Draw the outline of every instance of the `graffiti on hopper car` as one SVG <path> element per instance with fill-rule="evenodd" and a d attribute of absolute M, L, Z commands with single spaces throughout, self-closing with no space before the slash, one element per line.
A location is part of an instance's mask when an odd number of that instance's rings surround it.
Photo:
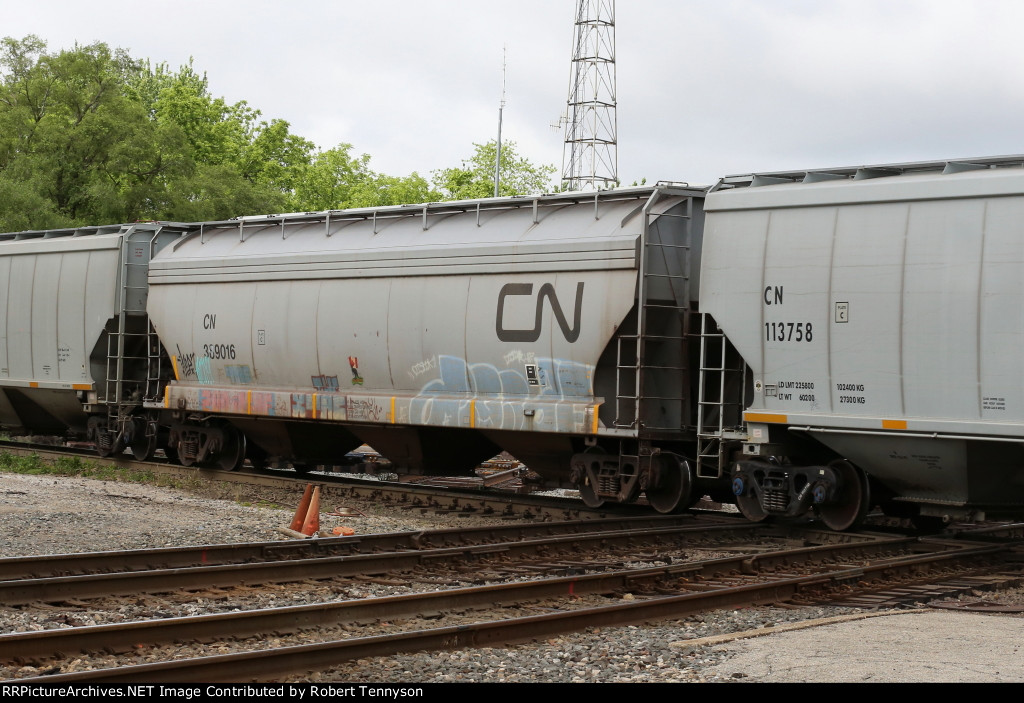
<path fill-rule="evenodd" d="M 177 360 L 179 375 L 180 379 L 196 378 L 195 357 L 194 353 L 184 354 L 178 345 L 176 345 L 177 353 L 178 351 Z"/>

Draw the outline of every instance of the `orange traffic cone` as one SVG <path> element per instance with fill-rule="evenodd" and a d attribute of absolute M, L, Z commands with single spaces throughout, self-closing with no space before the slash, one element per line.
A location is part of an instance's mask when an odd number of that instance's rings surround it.
<path fill-rule="evenodd" d="M 309 536 L 316 535 L 319 531 L 320 493 L 320 487 L 316 486 L 313 490 L 309 508 L 303 525 L 301 531 L 304 535 Z"/>
<path fill-rule="evenodd" d="M 289 529 L 298 532 L 303 528 L 309 508 L 313 491 L 313 484 L 307 484 L 302 498 L 293 518 Z"/>

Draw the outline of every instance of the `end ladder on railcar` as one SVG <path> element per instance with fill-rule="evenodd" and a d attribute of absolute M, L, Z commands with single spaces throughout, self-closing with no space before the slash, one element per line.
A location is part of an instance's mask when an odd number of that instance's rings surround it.
<path fill-rule="evenodd" d="M 691 275 L 693 263 L 693 231 L 694 199 L 691 193 L 677 193 L 685 197 L 685 211 L 653 214 L 651 210 L 659 196 L 678 194 L 669 189 L 656 192 L 645 207 L 641 241 L 637 301 L 632 330 L 617 334 L 615 429 L 631 429 L 648 436 L 662 435 L 676 438 L 694 423 L 690 411 L 689 346 L 692 311 L 691 298 Z"/>
<path fill-rule="evenodd" d="M 136 454 L 150 454 L 155 442 L 157 430 L 155 418 L 139 412 L 144 403 L 155 403 L 161 400 L 168 373 L 167 357 L 147 312 L 149 266 L 152 258 L 162 246 L 180 235 L 179 230 L 158 225 L 143 226 L 132 225 L 125 228 L 120 257 L 118 313 L 108 324 L 103 392 L 98 400 L 107 407 L 106 431 L 97 433 L 97 445 L 101 455 L 117 449 L 120 437 L 126 440 Z"/>
<path fill-rule="evenodd" d="M 747 380 L 746 367 L 741 357 L 709 314 L 700 315 L 700 366 L 697 411 L 697 461 L 696 474 L 698 478 L 721 478 L 728 470 L 731 447 L 736 442 L 746 439 L 746 431 L 743 425 Z"/>

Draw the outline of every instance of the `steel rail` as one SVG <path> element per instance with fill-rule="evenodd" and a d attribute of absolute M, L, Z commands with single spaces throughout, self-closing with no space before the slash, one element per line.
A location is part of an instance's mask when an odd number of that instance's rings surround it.
<path fill-rule="evenodd" d="M 868 579 L 907 573 L 918 574 L 926 565 L 947 565 L 950 560 L 990 559 L 1009 548 L 1000 544 L 948 550 L 894 563 L 876 562 L 850 568 L 842 568 L 826 573 L 784 578 L 753 584 L 731 585 L 680 595 L 672 595 L 585 609 L 385 635 L 173 661 L 56 675 L 19 681 L 29 683 L 63 683 L 97 681 L 125 683 L 140 682 L 225 682 L 274 680 L 279 677 L 329 668 L 347 660 L 405 652 L 512 644 L 597 626 L 616 626 L 680 617 L 713 609 L 785 601 L 805 592 L 848 587 Z"/>
<path fill-rule="evenodd" d="M 719 578 L 724 574 L 751 575 L 797 564 L 825 563 L 838 557 L 884 559 L 889 563 L 904 558 L 903 551 L 920 543 L 914 538 L 889 538 L 862 544 L 829 545 L 781 550 L 768 554 L 744 555 L 640 569 L 633 569 L 481 587 L 458 588 L 424 593 L 218 614 L 0 635 L 0 662 L 18 658 L 52 656 L 55 652 L 97 649 L 129 649 L 141 641 L 148 644 L 223 636 L 226 631 L 235 636 L 249 636 L 262 633 L 290 631 L 381 617 L 391 618 L 455 607 L 472 607 L 558 596 L 606 593 L 619 589 L 649 587 L 667 579 L 686 577 L 697 579 Z M 936 545 L 933 549 L 951 551 L 947 545 Z M 964 544 L 952 549 L 963 554 Z"/>
<path fill-rule="evenodd" d="M 752 537 L 764 533 L 754 522 L 704 527 L 680 526 L 618 530 L 566 535 L 512 542 L 504 542 L 426 549 L 229 564 L 0 581 L 0 603 L 10 606 L 31 603 L 89 599 L 109 596 L 288 582 L 404 571 L 445 561 L 482 559 L 492 557 L 512 557 L 560 548 L 577 552 L 582 548 L 605 549 L 612 544 L 640 545 L 644 547 L 669 542 L 684 545 L 706 539 L 709 534 L 725 534 L 748 540 Z"/>
<path fill-rule="evenodd" d="M 40 578 L 48 576 L 67 576 L 104 571 L 130 571 L 185 567 L 320 556 L 337 556 L 386 551 L 421 549 L 436 546 L 454 546 L 518 540 L 563 534 L 576 534 L 605 530 L 643 529 L 677 525 L 698 525 L 701 519 L 691 515 L 676 516 L 652 516 L 641 518 L 604 518 L 595 520 L 533 523 L 399 532 L 310 539 L 200 545 L 180 547 L 0 558 L 0 581 L 23 578 Z"/>

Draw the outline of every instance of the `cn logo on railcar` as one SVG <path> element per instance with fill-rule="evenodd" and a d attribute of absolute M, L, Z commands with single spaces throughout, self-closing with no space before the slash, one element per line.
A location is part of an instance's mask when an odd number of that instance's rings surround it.
<path fill-rule="evenodd" d="M 549 283 L 543 284 L 536 296 L 534 325 L 532 329 L 508 329 L 504 327 L 504 314 L 506 299 L 511 296 L 533 296 L 533 283 L 509 283 L 504 285 L 499 292 L 496 315 L 496 332 L 498 339 L 504 342 L 536 342 L 540 337 L 542 326 L 542 316 L 544 299 L 548 300 L 556 321 L 568 343 L 575 343 L 579 338 L 581 327 L 581 314 L 584 282 L 577 282 L 572 326 L 570 327 L 559 302 L 553 285 Z"/>

